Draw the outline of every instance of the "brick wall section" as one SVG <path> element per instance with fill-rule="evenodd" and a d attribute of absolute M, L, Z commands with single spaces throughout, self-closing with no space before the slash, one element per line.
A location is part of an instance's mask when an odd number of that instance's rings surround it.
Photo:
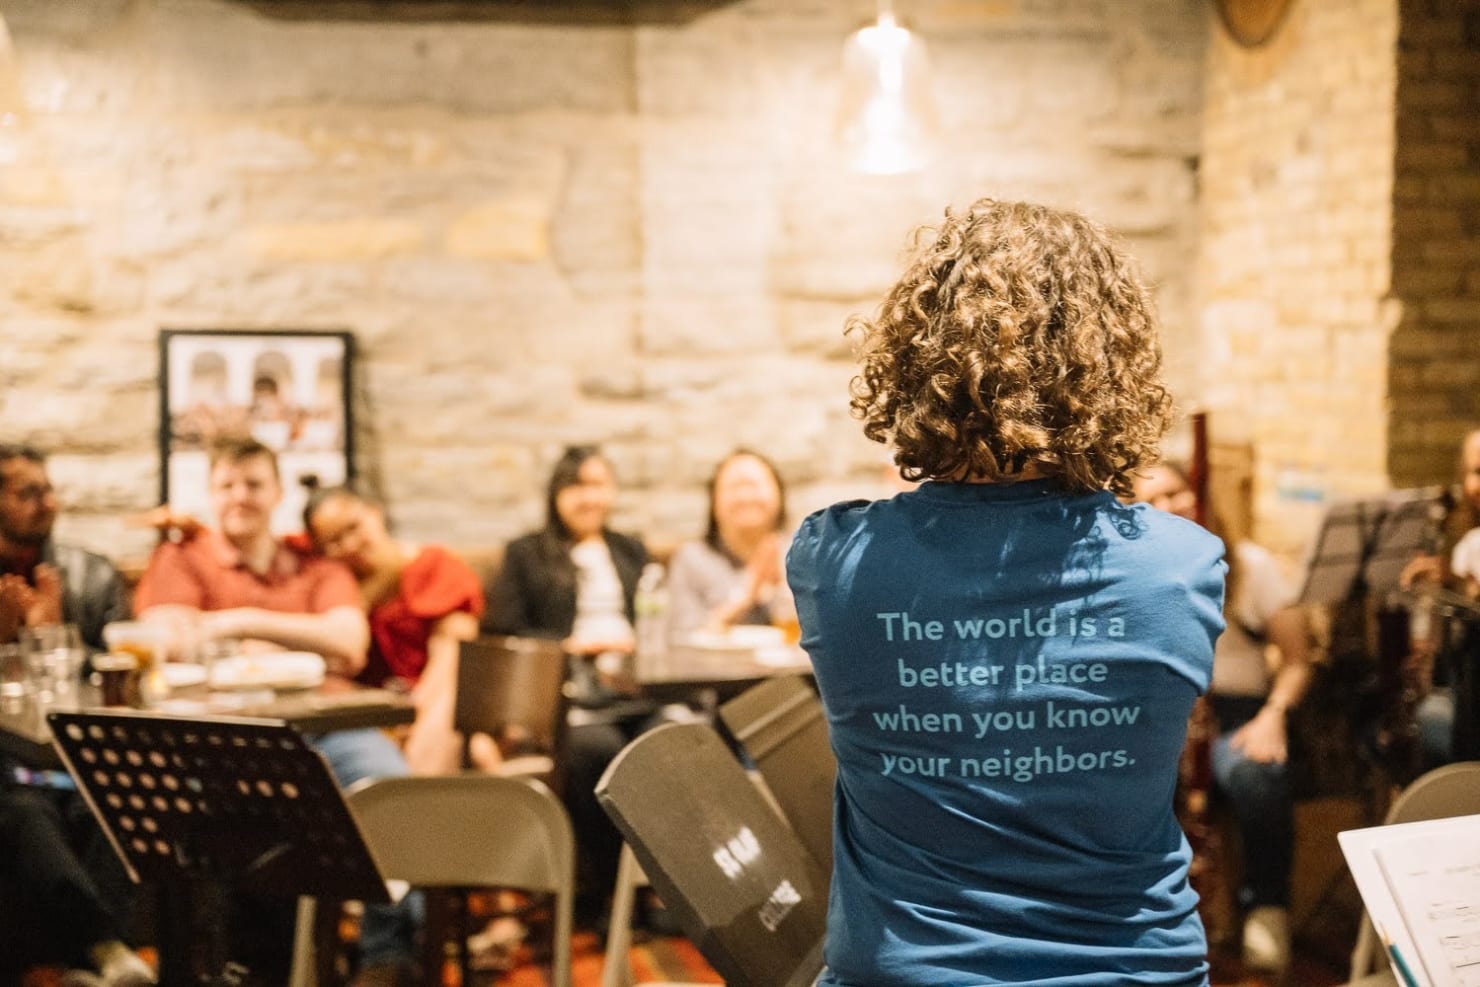
<path fill-rule="evenodd" d="M 1160 294 L 1173 379 L 1185 393 L 1194 375 L 1190 257 L 1196 232 L 1195 169 L 1208 12 L 1203 0 L 921 0 L 900 7 L 933 49 L 943 139 L 927 171 L 893 179 L 849 175 L 831 142 L 842 42 L 872 7 L 849 0 L 374 4 L 200 0 L 6 0 L 4 7 L 32 115 L 28 126 L 0 137 L 0 434 L 49 447 L 66 506 L 64 534 L 118 555 L 140 551 L 149 536 L 124 530 L 117 514 L 153 504 L 156 488 L 156 331 L 166 327 L 350 328 L 362 347 L 358 413 L 363 464 L 406 536 L 472 546 L 496 543 L 539 520 L 546 470 L 564 442 L 604 439 L 626 484 L 618 520 L 656 535 L 690 536 L 702 526 L 703 481 L 719 454 L 740 442 L 771 452 L 790 480 L 796 514 L 843 496 L 878 492 L 880 455 L 847 416 L 844 316 L 871 308 L 896 270 L 907 230 L 983 193 L 1078 206 L 1122 231 Z"/>
<path fill-rule="evenodd" d="M 1355 0 L 1339 4 L 1297 0 L 1277 35 L 1262 49 L 1242 50 L 1217 28 L 1210 43 L 1205 84 L 1197 306 L 1205 356 L 1203 387 L 1219 437 L 1251 440 L 1258 454 L 1253 488 L 1256 538 L 1285 554 L 1297 555 L 1311 536 L 1321 509 L 1314 496 L 1332 498 L 1387 488 L 1388 340 L 1398 314 L 1389 297 L 1393 215 L 1395 50 L 1399 26 L 1396 0 Z"/>
<path fill-rule="evenodd" d="M 1398 53 L 1396 124 L 1398 139 L 1393 205 L 1392 288 L 1401 305 L 1401 318 L 1391 340 L 1389 377 L 1391 394 L 1389 466 L 1395 486 L 1453 482 L 1457 446 L 1464 432 L 1480 425 L 1480 112 L 1480 0 L 1402 0 Z"/>

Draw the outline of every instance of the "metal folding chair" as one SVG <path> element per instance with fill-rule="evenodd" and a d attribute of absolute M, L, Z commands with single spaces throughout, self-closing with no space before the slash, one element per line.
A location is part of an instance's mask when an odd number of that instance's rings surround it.
<path fill-rule="evenodd" d="M 640 735 L 613 760 L 597 787 L 596 794 L 669 911 L 709 963 L 733 987 L 802 987 L 813 983 L 821 969 L 827 893 L 826 880 L 814 859 L 751 781 L 726 744 L 711 727 L 701 724 L 669 724 Z"/>
<path fill-rule="evenodd" d="M 572 918 L 574 894 L 574 839 L 566 810 L 550 789 L 537 780 L 466 774 L 448 777 L 408 777 L 374 780 L 356 786 L 347 794 L 350 806 L 383 876 L 418 887 L 477 888 L 508 888 L 553 895 L 555 912 L 552 973 L 554 987 L 570 987 Z M 292 975 L 292 987 L 315 987 L 312 929 L 315 925 L 315 898 L 300 898 Z M 471 983 L 465 948 L 462 953 L 464 983 Z"/>
<path fill-rule="evenodd" d="M 830 743 L 824 711 L 816 693 L 802 675 L 771 678 L 720 706 L 720 720 L 754 763 L 789 824 L 827 876 L 831 874 L 833 842 L 833 792 L 837 765 Z"/>

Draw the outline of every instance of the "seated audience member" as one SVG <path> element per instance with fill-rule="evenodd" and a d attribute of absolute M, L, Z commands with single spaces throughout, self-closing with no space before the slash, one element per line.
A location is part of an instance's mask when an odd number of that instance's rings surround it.
<path fill-rule="evenodd" d="M 60 799 L 61 792 L 0 782 L 0 916 L 0 983 L 19 984 L 27 967 L 56 963 L 73 968 L 62 979 L 66 987 L 140 987 L 157 983 L 152 970 L 122 941 L 129 918 L 121 903 L 132 901 L 130 883 L 80 798 Z M 72 851 L 75 844 L 88 848 L 80 855 Z"/>
<path fill-rule="evenodd" d="M 1264 549 L 1248 540 L 1224 543 L 1228 567 L 1225 602 L 1226 629 L 1217 642 L 1210 695 L 1220 730 L 1211 755 L 1215 784 L 1229 799 L 1239 826 L 1243 856 L 1242 884 L 1237 897 L 1246 914 L 1243 935 L 1244 964 L 1256 969 L 1283 971 L 1290 961 L 1289 886 L 1293 849 L 1293 812 L 1287 772 L 1287 713 L 1301 702 L 1311 684 L 1310 629 L 1306 611 L 1294 605 L 1295 593 L 1287 584 L 1275 559 Z M 1198 501 L 1181 469 L 1166 463 L 1146 468 L 1135 480 L 1134 498 L 1193 521 Z M 1271 676 L 1265 657 L 1266 645 L 1274 645 L 1280 661 Z M 1223 537 L 1216 519 L 1210 530 Z"/>
<path fill-rule="evenodd" d="M 1141 505 L 1123 505 L 1134 471 L 1153 461 L 1170 418 L 1150 297 L 1130 260 L 1102 229 L 1078 215 L 1046 207 L 981 199 L 917 238 L 918 253 L 872 319 L 850 321 L 862 335 L 861 370 L 852 387 L 852 405 L 870 439 L 891 444 L 906 478 L 927 481 L 888 500 L 843 502 L 805 518 L 786 557 L 787 571 L 837 757 L 834 863 L 820 986 L 952 984 L 1207 985 L 1206 941 L 1188 875 L 1191 854 L 1172 807 L 1189 712 L 1211 678 L 1214 641 L 1222 629 L 1223 546 L 1201 527 Z"/>
<path fill-rule="evenodd" d="M 131 613 L 127 590 L 115 566 L 102 556 L 52 539 L 52 530 L 57 514 L 57 500 L 47 473 L 45 457 L 36 449 L 20 445 L 0 445 L 0 641 L 12 639 L 19 627 L 61 623 L 75 624 L 84 643 L 92 650 L 103 650 L 102 628 L 107 622 L 128 619 Z"/>
<path fill-rule="evenodd" d="M 568 448 L 554 466 L 548 485 L 545 526 L 510 543 L 494 583 L 488 589 L 483 628 L 487 633 L 559 639 L 569 658 L 575 704 L 568 733 L 565 797 L 582 851 L 580 908 L 582 921 L 596 921 L 613 884 L 621 839 L 597 802 L 593 791 L 607 764 L 640 729 L 651 709 L 624 702 L 621 715 L 605 716 L 602 706 L 615 706 L 621 696 L 617 667 L 634 651 L 634 599 L 637 582 L 648 557 L 640 539 L 612 531 L 606 526 L 617 489 L 611 465 L 594 445 Z"/>
<path fill-rule="evenodd" d="M 237 438 L 216 442 L 210 453 L 209 494 L 217 525 L 179 543 L 164 541 L 155 551 L 137 590 L 135 604 L 139 618 L 171 626 L 180 641 L 198 642 L 221 638 L 263 641 L 289 649 L 315 652 L 323 656 L 331 673 L 352 677 L 365 667 L 369 630 L 355 578 L 342 564 L 299 549 L 273 535 L 269 521 L 283 494 L 275 454 L 256 440 Z M 412 939 L 415 921 L 413 899 L 404 899 L 399 906 L 368 905 L 361 931 L 362 983 L 399 983 L 411 976 Z M 311 739 L 343 788 L 363 779 L 407 774 L 407 765 L 394 741 L 378 730 L 360 729 L 319 735 Z M 268 964 L 281 964 L 287 952 L 267 958 Z M 268 949 L 291 947 L 290 941 L 265 944 Z"/>
<path fill-rule="evenodd" d="M 736 624 L 769 624 L 792 615 L 792 602 L 782 574 L 783 549 L 779 533 L 784 522 L 784 492 L 781 477 L 770 462 L 757 453 L 742 449 L 732 453 L 720 462 L 710 482 L 709 517 L 704 539 L 680 545 L 669 563 L 670 633 L 680 634 L 701 628 L 722 630 Z"/>
<path fill-rule="evenodd" d="M 357 674 L 360 681 L 379 687 L 394 677 L 411 686 L 418 714 L 404 748 L 411 770 L 423 774 L 456 772 L 460 767 L 461 744 L 452 729 L 460 642 L 476 638 L 484 601 L 478 578 L 466 563 L 441 546 L 422 546 L 396 540 L 388 533 L 383 510 L 346 487 L 314 490 L 304 510 L 304 525 L 316 548 L 326 557 L 346 564 L 359 582 L 362 603 L 368 612 L 371 640 L 367 665 Z"/>
<path fill-rule="evenodd" d="M 0 916 L 0 983 L 19 983 L 25 966 L 60 962 L 77 968 L 66 977 L 69 984 L 143 985 L 156 982 L 148 966 L 123 943 L 134 895 L 130 882 L 81 798 L 76 793 L 45 787 L 11 784 L 15 765 L 0 755 Z M 101 649 L 103 624 L 130 616 L 127 592 L 115 567 L 99 555 L 51 539 L 58 506 L 42 453 L 24 445 L 0 445 L 0 643 L 14 640 L 21 628 L 73 622 L 88 646 Z"/>
<path fill-rule="evenodd" d="M 1426 583 L 1439 586 L 1474 597 L 1480 597 L 1480 427 L 1467 432 L 1461 443 L 1459 461 L 1459 496 L 1443 521 L 1441 550 L 1438 554 L 1417 556 L 1404 570 L 1401 581 L 1405 587 L 1414 588 Z M 1452 642 L 1436 638 L 1420 648 L 1419 659 L 1424 667 L 1420 678 L 1429 690 L 1416 711 L 1423 768 L 1428 769 L 1450 763 L 1454 758 L 1453 739 L 1455 712 L 1453 689 L 1447 684 L 1447 667 L 1435 660 L 1446 658 Z M 1436 622 L 1435 633 L 1443 629 L 1441 622 Z M 1454 633 L 1466 633 L 1457 627 Z"/>

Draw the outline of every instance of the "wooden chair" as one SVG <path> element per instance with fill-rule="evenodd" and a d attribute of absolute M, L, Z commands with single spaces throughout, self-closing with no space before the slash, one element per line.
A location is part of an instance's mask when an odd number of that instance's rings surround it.
<path fill-rule="evenodd" d="M 787 676 L 766 680 L 719 707 L 720 720 L 754 763 L 789 824 L 826 875 L 831 874 L 833 845 L 833 793 L 837 764 L 830 745 L 827 722 L 818 696 L 803 676 Z"/>
<path fill-rule="evenodd" d="M 563 691 L 566 672 L 565 659 L 557 641 L 533 638 L 487 636 L 461 643 L 453 726 L 464 738 L 464 766 L 470 768 L 472 737 L 480 732 L 489 735 L 511 756 L 494 773 L 505 776 L 538 777 L 560 791 L 566 720 L 566 703 Z"/>
<path fill-rule="evenodd" d="M 566 810 L 549 788 L 535 780 L 468 774 L 456 776 L 387 778 L 360 783 L 346 797 L 382 875 L 417 887 L 510 888 L 553 895 L 555 916 L 551 983 L 557 987 L 570 987 L 572 918 L 574 894 L 574 839 Z M 314 959 L 315 898 L 300 898 L 291 981 L 293 987 L 313 987 L 317 983 Z M 472 983 L 465 946 L 460 952 L 464 984 Z M 440 952 L 432 948 L 430 961 L 440 963 Z M 441 982 L 434 972 L 427 971 L 432 981 Z"/>
<path fill-rule="evenodd" d="M 723 740 L 704 724 L 668 724 L 643 734 L 626 747 L 610 765 L 596 788 L 597 798 L 629 845 L 635 858 L 682 929 L 717 972 L 733 987 L 799 987 L 812 984 L 821 969 L 827 893 L 826 880 L 815 861 L 755 786 Z"/>

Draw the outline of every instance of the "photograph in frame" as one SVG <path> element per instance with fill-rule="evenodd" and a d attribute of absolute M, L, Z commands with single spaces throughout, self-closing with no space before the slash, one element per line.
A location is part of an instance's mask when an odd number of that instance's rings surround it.
<path fill-rule="evenodd" d="M 345 331 L 295 331 L 167 329 L 160 332 L 160 410 L 161 502 L 215 526 L 208 494 L 209 450 L 216 438 L 251 435 L 277 453 L 284 496 L 273 517 L 272 531 L 281 534 L 302 530 L 301 512 L 308 493 L 303 479 L 311 474 L 324 486 L 340 485 L 353 479 L 353 431 L 350 396 L 354 337 Z"/>

